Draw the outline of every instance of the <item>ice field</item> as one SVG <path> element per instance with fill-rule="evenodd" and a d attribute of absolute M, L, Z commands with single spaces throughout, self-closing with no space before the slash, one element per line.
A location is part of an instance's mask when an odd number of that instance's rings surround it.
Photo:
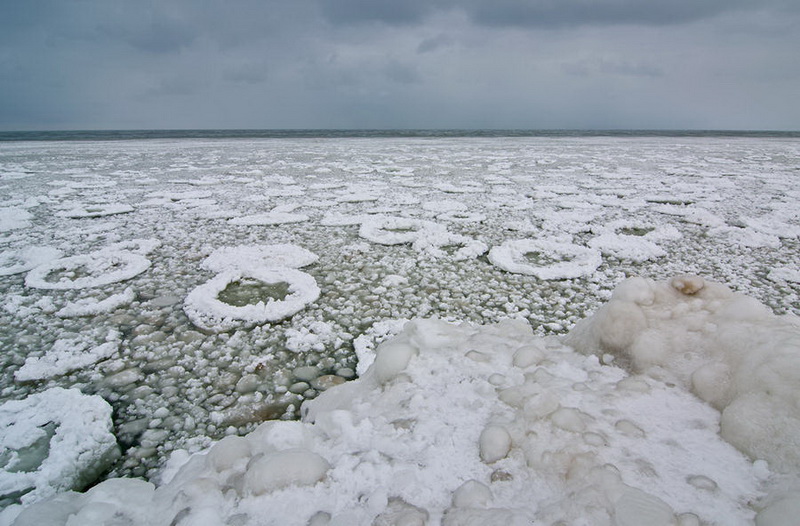
<path fill-rule="evenodd" d="M 800 512 L 800 144 L 796 137 L 606 137 L 203 139 L 0 143 L 0 508 L 0 524 L 331 525 L 373 524 L 788 525 Z"/>

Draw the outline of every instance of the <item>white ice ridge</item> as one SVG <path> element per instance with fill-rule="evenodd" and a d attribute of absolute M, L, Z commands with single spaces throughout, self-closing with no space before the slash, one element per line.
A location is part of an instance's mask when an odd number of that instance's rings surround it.
<path fill-rule="evenodd" d="M 0 508 L 20 498 L 22 503 L 32 503 L 70 489 L 81 489 L 90 483 L 118 457 L 119 453 L 112 430 L 111 407 L 101 397 L 84 395 L 77 390 L 55 387 L 20 400 L 9 401 L 0 406 Z M 38 524 L 55 524 L 43 520 Z"/>
<path fill-rule="evenodd" d="M 620 284 L 612 301 L 574 330 L 566 341 L 590 354 L 581 354 L 558 338 L 537 338 L 525 320 L 509 320 L 493 325 L 450 324 L 436 319 L 409 321 L 400 333 L 377 346 L 375 359 L 358 380 L 334 387 L 303 405 L 301 422 L 269 421 L 244 437 L 228 436 L 204 452 L 172 461 L 158 486 L 139 480 L 109 479 L 84 494 L 66 493 L 22 510 L 14 508 L 0 519 L 18 514 L 16 526 L 47 524 L 191 524 L 284 525 L 439 524 L 447 526 L 477 524 L 529 525 L 558 523 L 609 526 L 698 524 L 790 526 L 800 512 L 800 496 L 772 472 L 782 470 L 797 478 L 796 433 L 791 432 L 800 412 L 796 399 L 799 326 L 795 318 L 775 317 L 753 299 L 730 292 L 725 286 L 689 276 L 662 283 L 637 278 Z M 685 383 L 711 404 L 680 387 Z"/>
<path fill-rule="evenodd" d="M 32 269 L 25 278 L 25 283 L 28 287 L 44 289 L 79 289 L 97 287 L 130 279 L 147 270 L 150 266 L 150 261 L 142 255 L 126 250 L 107 248 L 87 254 L 68 257 L 50 261 Z"/>
<path fill-rule="evenodd" d="M 184 302 L 184 311 L 190 320 L 198 327 L 215 332 L 223 332 L 236 327 L 258 325 L 270 322 L 275 322 L 290 317 L 318 298 L 321 293 L 315 279 L 309 274 L 290 268 L 248 268 L 226 270 L 190 292 Z M 270 297 L 265 300 L 261 297 L 241 301 L 242 305 L 227 303 L 219 298 L 220 294 L 230 286 L 257 287 L 283 284 L 287 287 L 286 297 L 277 299 Z"/>

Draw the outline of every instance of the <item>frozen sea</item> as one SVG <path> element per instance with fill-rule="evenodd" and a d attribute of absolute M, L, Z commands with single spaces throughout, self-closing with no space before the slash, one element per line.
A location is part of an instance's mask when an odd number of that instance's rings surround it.
<path fill-rule="evenodd" d="M 106 424 L 94 450 L 103 462 L 73 477 L 75 488 L 114 477 L 138 477 L 167 485 L 177 468 L 164 467 L 217 444 L 242 444 L 225 438 L 261 435 L 294 451 L 302 445 L 334 469 L 359 469 L 326 458 L 321 439 L 301 438 L 297 427 L 304 402 L 346 389 L 377 373 L 382 386 L 407 365 L 408 357 L 369 369 L 379 342 L 413 341 L 416 350 L 448 347 L 431 335 L 451 331 L 435 324 L 453 321 L 452 346 L 485 369 L 487 345 L 516 356 L 527 338 L 542 344 L 533 355 L 545 355 L 569 384 L 549 411 L 508 396 L 500 400 L 520 411 L 550 418 L 558 430 L 478 429 L 482 465 L 505 461 L 504 440 L 525 452 L 528 468 L 554 470 L 551 459 L 538 466 L 520 436 L 536 434 L 569 444 L 563 433 L 582 433 L 586 447 L 608 446 L 610 433 L 584 429 L 597 399 L 578 400 L 570 389 L 593 378 L 618 383 L 626 373 L 646 373 L 635 358 L 610 372 L 613 348 L 588 365 L 560 343 L 573 327 L 609 301 L 615 288 L 634 275 L 662 283 L 679 274 L 697 275 L 759 301 L 777 320 L 793 319 L 800 311 L 800 140 L 792 134 L 677 134 L 327 133 L 108 133 L 2 136 L 0 145 L 0 419 L 15 426 L 20 400 L 54 413 L 35 424 L 27 447 L 40 452 L 34 466 L 17 465 L 13 433 L 6 433 L 0 464 L 5 473 L 34 472 L 70 409 L 45 400 L 47 393 L 83 393 L 87 405 L 103 399 L 111 410 L 95 409 Z M 739 458 L 741 472 L 711 476 L 680 472 L 693 491 L 725 493 L 707 509 L 689 500 L 670 483 L 649 485 L 666 468 L 650 458 L 638 463 L 608 454 L 599 465 L 626 466 L 637 474 L 624 482 L 645 496 L 624 489 L 615 494 L 608 512 L 622 525 L 630 507 L 665 516 L 648 496 L 656 492 L 686 524 L 751 524 L 769 469 Z M 349 486 L 358 510 L 281 508 L 276 524 L 295 512 L 299 524 L 392 524 L 418 516 L 451 524 L 492 524 L 487 516 L 444 512 L 447 503 L 420 505 L 412 481 L 434 487 L 455 483 L 438 476 L 453 469 L 442 464 L 420 480 L 409 469 L 391 473 L 397 492 L 366 495 Z M 320 463 L 299 454 L 298 460 L 277 458 L 276 466 L 299 465 L 306 470 L 285 484 L 266 475 L 245 477 L 244 501 L 223 490 L 217 508 L 228 514 L 209 518 L 190 505 L 177 508 L 171 524 L 256 524 L 258 497 L 289 485 L 317 483 Z M 453 479 L 482 481 L 461 491 L 462 508 L 514 509 L 513 465 L 483 472 L 476 468 Z M 37 502 L 72 486 L 30 478 L 0 483 L 2 505 Z M 714 432 L 723 403 L 699 393 L 705 402 L 668 402 L 687 432 L 703 424 Z M 526 524 L 588 514 L 555 504 L 557 491 L 520 515 L 491 514 L 497 522 Z M 355 433 L 359 426 L 347 420 L 369 403 L 354 394 L 352 415 L 339 402 L 312 405 L 328 424 L 327 435 Z M 456 364 L 431 362 L 428 371 L 442 371 L 441 378 L 408 381 L 438 388 L 433 396 L 448 402 L 469 401 L 474 392 L 456 395 L 467 377 L 442 373 Z M 376 409 L 398 404 L 430 416 L 447 408 L 412 399 L 374 401 Z M 259 425 L 268 420 L 296 421 L 271 437 Z M 218 470 L 233 469 L 238 453 L 219 454 Z M 515 376 L 508 372 L 486 385 L 507 389 Z M 380 487 L 380 468 L 357 474 Z M 681 385 L 673 378 L 649 373 L 647 381 Z M 632 424 L 620 433 L 636 439 L 643 424 Z M 395 420 L 394 430 L 414 427 L 407 416 Z M 480 396 L 471 405 L 479 418 L 492 419 L 481 408 Z M 722 488 L 728 479 L 739 479 L 744 488 Z M 603 486 L 609 475 L 587 470 Z M 375 422 L 361 433 L 381 436 Z M 540 358 L 513 358 L 533 367 Z M 689 385 L 678 397 L 699 390 Z M 615 454 L 638 446 L 621 445 Z"/>

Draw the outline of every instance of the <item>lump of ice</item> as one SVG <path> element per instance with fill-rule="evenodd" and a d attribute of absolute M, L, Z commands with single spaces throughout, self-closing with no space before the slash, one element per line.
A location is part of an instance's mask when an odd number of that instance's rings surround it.
<path fill-rule="evenodd" d="M 77 289 L 97 287 L 130 279 L 147 270 L 150 266 L 150 261 L 142 255 L 124 250 L 101 249 L 92 253 L 63 258 L 51 261 L 34 268 L 26 276 L 25 283 L 28 287 L 44 289 Z"/>
<path fill-rule="evenodd" d="M 791 471 L 800 468 L 800 399 L 796 387 L 800 382 L 800 325 L 790 317 L 777 317 L 754 299 L 732 292 L 728 287 L 693 276 L 679 276 L 663 283 L 636 277 L 621 284 L 610 301 L 593 316 L 578 323 L 567 339 L 568 343 L 584 353 L 614 354 L 635 372 L 678 382 L 721 411 L 721 436 L 755 459 L 767 459 L 773 469 Z"/>
<path fill-rule="evenodd" d="M 55 248 L 42 246 L 31 246 L 16 250 L 6 250 L 0 253 L 0 276 L 6 276 L 20 273 L 28 271 L 37 266 L 41 265 L 58 258 L 62 255 L 61 251 Z"/>
<path fill-rule="evenodd" d="M 543 280 L 571 279 L 591 275 L 603 262 L 599 251 L 573 244 L 562 239 L 522 239 L 520 240 L 508 240 L 501 244 L 492 248 L 489 253 L 489 260 L 496 266 L 509 272 L 531 275 Z"/>
<path fill-rule="evenodd" d="M 375 243 L 386 245 L 392 245 L 408 243 L 412 243 L 421 237 L 445 231 L 443 226 L 433 222 L 418 219 L 386 216 L 376 216 L 365 219 L 360 228 L 359 235 L 364 238 Z"/>
<path fill-rule="evenodd" d="M 246 491 L 254 495 L 259 495 L 294 485 L 311 485 L 322 480 L 330 468 L 329 464 L 322 456 L 303 448 L 292 448 L 263 456 L 255 460 L 247 469 L 244 479 L 244 484 Z"/>
<path fill-rule="evenodd" d="M 222 272 L 228 270 L 235 270 L 261 268 L 301 268 L 313 264 L 318 260 L 318 256 L 310 251 L 299 246 L 291 244 L 274 244 L 270 245 L 242 245 L 227 247 L 222 247 L 215 250 L 204 260 L 201 266 L 206 269 L 215 272 Z"/>
<path fill-rule="evenodd" d="M 242 325 L 249 326 L 278 321 L 290 317 L 318 298 L 321 292 L 314 278 L 306 273 L 290 268 L 247 268 L 222 272 L 207 282 L 197 287 L 188 294 L 184 302 L 184 312 L 195 325 L 203 329 L 215 332 L 223 332 Z"/>
<path fill-rule="evenodd" d="M 115 460 L 119 453 L 114 435 L 112 433 L 111 408 L 101 397 L 84 395 L 75 389 L 65 389 L 56 387 L 20 400 L 10 401 L 0 405 L 0 454 L 0 506 L 20 501 L 27 505 L 66 490 L 83 488 L 90 483 Z"/>

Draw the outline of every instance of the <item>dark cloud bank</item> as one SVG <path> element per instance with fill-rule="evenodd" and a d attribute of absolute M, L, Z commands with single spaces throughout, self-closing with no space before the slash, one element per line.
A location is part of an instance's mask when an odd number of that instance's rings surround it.
<path fill-rule="evenodd" d="M 609 0 L 464 0 L 424 0 L 166 1 L 79 0 L 72 2 L 35 0 L 30 2 L 3 2 L 0 11 L 0 129 L 187 128 L 659 128 L 800 129 L 800 57 L 800 9 L 792 2 Z"/>

